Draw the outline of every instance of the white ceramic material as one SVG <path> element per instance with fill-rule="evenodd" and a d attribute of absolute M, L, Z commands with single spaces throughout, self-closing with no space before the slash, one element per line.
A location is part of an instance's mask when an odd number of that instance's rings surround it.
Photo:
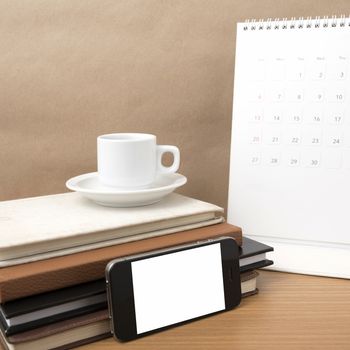
<path fill-rule="evenodd" d="M 94 172 L 74 177 L 66 182 L 66 186 L 71 190 L 79 192 L 85 197 L 103 206 L 120 207 L 132 207 L 152 204 L 159 201 L 179 187 L 184 185 L 187 181 L 186 177 L 180 174 L 160 174 L 155 180 L 147 189 L 122 190 L 105 186 L 99 180 L 98 173 Z"/>
<path fill-rule="evenodd" d="M 98 174 L 99 179 L 102 184 L 120 189 L 141 189 L 151 185 L 159 174 L 165 174 L 174 173 L 178 170 L 180 162 L 180 153 L 178 147 L 165 145 L 161 146 L 156 145 L 156 135 L 137 133 L 117 133 L 102 135 L 97 138 L 97 152 Z M 173 154 L 174 160 L 172 165 L 168 167 L 162 166 L 162 156 L 164 152 L 169 152 Z"/>

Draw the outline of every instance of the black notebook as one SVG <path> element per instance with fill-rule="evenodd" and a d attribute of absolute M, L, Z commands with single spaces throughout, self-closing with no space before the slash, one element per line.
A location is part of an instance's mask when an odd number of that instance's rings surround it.
<path fill-rule="evenodd" d="M 8 302 L 0 305 L 0 317 L 1 325 L 6 335 L 14 334 L 36 328 L 40 326 L 100 310 L 106 308 L 107 304 L 105 289 L 105 279 L 99 280 L 81 284 L 53 291 L 19 299 Z"/>
<path fill-rule="evenodd" d="M 103 309 L 107 308 L 107 299 L 104 279 L 100 279 L 95 281 L 85 283 L 53 291 L 11 301 L 0 305 L 0 323 L 6 335 L 12 335 L 45 325 Z M 243 243 L 239 251 L 240 272 L 244 272 L 264 267 L 272 264 L 272 261 L 266 259 L 266 253 L 274 249 L 271 247 L 248 238 L 243 238 Z"/>
<path fill-rule="evenodd" d="M 266 253 L 273 251 L 272 247 L 249 238 L 243 237 L 242 245 L 239 249 L 239 256 L 240 272 L 244 272 L 247 271 L 261 268 L 266 267 L 273 264 L 273 261 L 266 259 Z"/>

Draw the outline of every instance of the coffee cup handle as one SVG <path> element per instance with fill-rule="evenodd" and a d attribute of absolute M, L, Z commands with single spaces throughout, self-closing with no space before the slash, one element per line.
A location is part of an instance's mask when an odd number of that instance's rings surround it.
<path fill-rule="evenodd" d="M 178 170 L 180 163 L 180 153 L 179 149 L 175 146 L 167 145 L 158 145 L 157 148 L 157 156 L 158 172 L 163 174 L 174 173 Z M 162 157 L 164 153 L 166 153 L 167 152 L 172 153 L 174 158 L 173 163 L 172 165 L 167 167 L 162 164 Z"/>

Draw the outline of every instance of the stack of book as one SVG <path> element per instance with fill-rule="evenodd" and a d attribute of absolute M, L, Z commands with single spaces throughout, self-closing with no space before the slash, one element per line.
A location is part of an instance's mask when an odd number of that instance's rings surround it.
<path fill-rule="evenodd" d="M 177 194 L 171 194 L 157 204 L 134 208 L 112 208 L 99 206 L 81 197 L 76 193 L 63 194 L 0 202 L 0 228 L 1 232 L 0 253 L 0 338 L 6 349 L 67 349 L 111 336 L 108 314 L 104 275 L 106 264 L 111 260 L 119 257 L 216 237 L 227 236 L 233 237 L 241 247 L 240 252 L 240 261 L 242 296 L 249 296 L 257 293 L 256 281 L 258 274 L 255 269 L 272 264 L 264 255 L 273 248 L 243 237 L 240 228 L 224 223 L 223 209 L 211 204 Z"/>

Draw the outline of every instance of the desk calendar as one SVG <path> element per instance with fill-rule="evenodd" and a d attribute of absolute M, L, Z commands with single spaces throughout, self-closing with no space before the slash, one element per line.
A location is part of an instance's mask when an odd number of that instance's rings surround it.
<path fill-rule="evenodd" d="M 350 56 L 350 19 L 346 18 L 317 19 L 248 22 L 237 24 L 236 60 L 231 149 L 228 221 L 242 227 L 246 235 L 274 246 L 275 269 L 283 271 L 350 278 Z"/>

